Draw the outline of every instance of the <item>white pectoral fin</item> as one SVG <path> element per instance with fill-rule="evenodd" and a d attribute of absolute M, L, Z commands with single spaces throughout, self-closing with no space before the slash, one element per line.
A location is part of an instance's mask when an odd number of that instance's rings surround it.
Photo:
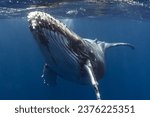
<path fill-rule="evenodd" d="M 98 100 L 102 99 L 100 97 L 100 93 L 98 87 L 98 83 L 93 72 L 93 68 L 91 63 L 90 60 L 87 60 L 86 65 L 85 63 L 85 68 L 89 76 L 91 83 L 94 88 L 97 99 Z"/>
<path fill-rule="evenodd" d="M 127 46 L 131 48 L 132 49 L 136 48 L 131 44 L 129 43 L 125 43 L 119 42 L 117 43 L 105 43 L 105 49 L 118 46 Z"/>
<path fill-rule="evenodd" d="M 49 66 L 46 64 L 45 64 L 43 69 L 43 73 L 41 77 L 44 79 L 44 83 L 50 86 L 55 86 L 56 85 L 57 75 L 57 74 L 50 69 L 49 70 Z"/>

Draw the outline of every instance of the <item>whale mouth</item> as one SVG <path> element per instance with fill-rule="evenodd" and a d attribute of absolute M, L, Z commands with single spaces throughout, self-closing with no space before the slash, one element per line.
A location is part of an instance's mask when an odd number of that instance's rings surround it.
<path fill-rule="evenodd" d="M 37 11 L 27 14 L 29 15 L 27 16 L 30 27 L 31 32 L 33 33 L 36 38 L 37 39 L 43 44 L 46 46 L 49 46 L 46 44 L 48 44 L 52 45 L 53 40 L 54 42 L 53 44 L 57 44 L 57 46 L 62 45 L 61 47 L 65 49 L 67 51 L 72 49 L 71 46 L 71 44 L 74 44 L 74 42 L 80 40 L 80 37 L 73 32 L 68 29 L 66 25 L 61 22 L 50 15 L 46 13 Z"/>
<path fill-rule="evenodd" d="M 69 43 L 71 44 L 78 43 L 82 43 L 81 37 L 80 37 L 72 31 L 70 30 L 69 29 L 67 26 L 58 20 L 56 19 L 52 16 L 46 13 L 38 11 L 33 11 L 35 12 L 30 12 L 27 17 L 28 19 L 28 21 L 30 25 L 30 29 L 32 30 L 43 29 L 47 29 L 53 32 L 56 32 L 64 36 Z"/>
<path fill-rule="evenodd" d="M 76 42 L 80 41 L 80 37 L 70 30 L 68 29 L 66 25 L 65 25 L 61 22 L 50 15 L 43 12 L 36 11 L 34 12 L 29 13 L 28 17 L 28 21 L 30 26 L 30 29 L 37 42 L 45 57 L 47 63 L 50 64 L 50 69 L 55 69 L 53 70 L 58 72 L 56 73 L 63 77 L 72 79 L 69 77 L 74 77 L 73 79 L 77 80 L 77 77 L 80 77 L 81 63 L 79 57 L 79 55 L 73 50 L 72 45 L 75 45 Z M 65 67 L 65 68 L 63 67 L 64 65 Z M 68 77 L 65 76 L 67 75 Z"/>
<path fill-rule="evenodd" d="M 82 58 L 86 58 L 87 57 L 86 52 L 83 52 L 84 48 L 84 40 L 82 40 L 82 38 L 72 31 L 64 24 L 60 21 L 56 19 L 52 16 L 46 13 L 38 11 L 34 11 L 34 12 L 29 13 L 27 17 L 28 17 L 28 21 L 30 25 L 30 29 L 33 34 L 37 37 L 37 35 L 40 42 L 46 45 L 51 42 L 48 41 L 56 41 L 53 43 L 58 45 L 57 46 L 63 45 L 61 46 L 68 52 L 69 56 L 73 56 L 72 59 L 75 58 L 74 56 Z"/>

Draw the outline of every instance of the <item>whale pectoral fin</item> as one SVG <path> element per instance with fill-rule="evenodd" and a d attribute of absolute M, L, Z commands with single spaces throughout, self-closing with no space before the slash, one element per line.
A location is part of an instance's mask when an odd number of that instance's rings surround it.
<path fill-rule="evenodd" d="M 98 87 L 98 83 L 96 79 L 94 74 L 92 65 L 90 61 L 91 60 L 87 60 L 86 64 L 84 66 L 89 76 L 90 80 L 91 83 L 95 91 L 95 93 L 98 101 L 99 100 L 102 99 L 100 97 L 100 93 Z"/>
<path fill-rule="evenodd" d="M 43 78 L 45 84 L 49 85 L 50 86 L 55 86 L 56 85 L 57 75 L 57 74 L 50 69 L 49 70 L 49 66 L 46 64 L 45 64 L 43 69 L 43 73 L 41 77 Z"/>
<path fill-rule="evenodd" d="M 131 48 L 132 49 L 136 48 L 131 44 L 129 43 L 125 43 L 119 42 L 121 43 L 105 43 L 105 49 L 118 46 L 127 46 Z"/>

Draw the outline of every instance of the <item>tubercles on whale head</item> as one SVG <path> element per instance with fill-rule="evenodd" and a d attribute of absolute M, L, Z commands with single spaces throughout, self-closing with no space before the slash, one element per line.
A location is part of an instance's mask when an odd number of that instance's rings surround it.
<path fill-rule="evenodd" d="M 46 19 L 46 15 L 42 15 L 45 14 L 39 11 L 33 11 L 35 12 L 30 12 L 27 17 L 28 18 L 28 22 L 29 22 L 31 27 L 33 28 L 31 29 L 36 29 L 36 28 L 39 24 L 43 24 L 42 23 L 41 21 Z"/>
<path fill-rule="evenodd" d="M 30 12 L 27 17 L 28 18 L 28 22 L 29 22 L 31 27 L 33 28 L 31 29 L 36 29 L 37 23 L 37 19 L 36 21 L 37 17 L 37 12 Z"/>

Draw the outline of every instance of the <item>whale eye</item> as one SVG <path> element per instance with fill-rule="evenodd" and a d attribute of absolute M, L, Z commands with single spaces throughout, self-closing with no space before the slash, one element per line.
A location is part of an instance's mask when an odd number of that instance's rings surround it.
<path fill-rule="evenodd" d="M 101 43 L 99 42 L 102 42 L 97 39 L 96 39 L 93 41 L 97 44 Z"/>

